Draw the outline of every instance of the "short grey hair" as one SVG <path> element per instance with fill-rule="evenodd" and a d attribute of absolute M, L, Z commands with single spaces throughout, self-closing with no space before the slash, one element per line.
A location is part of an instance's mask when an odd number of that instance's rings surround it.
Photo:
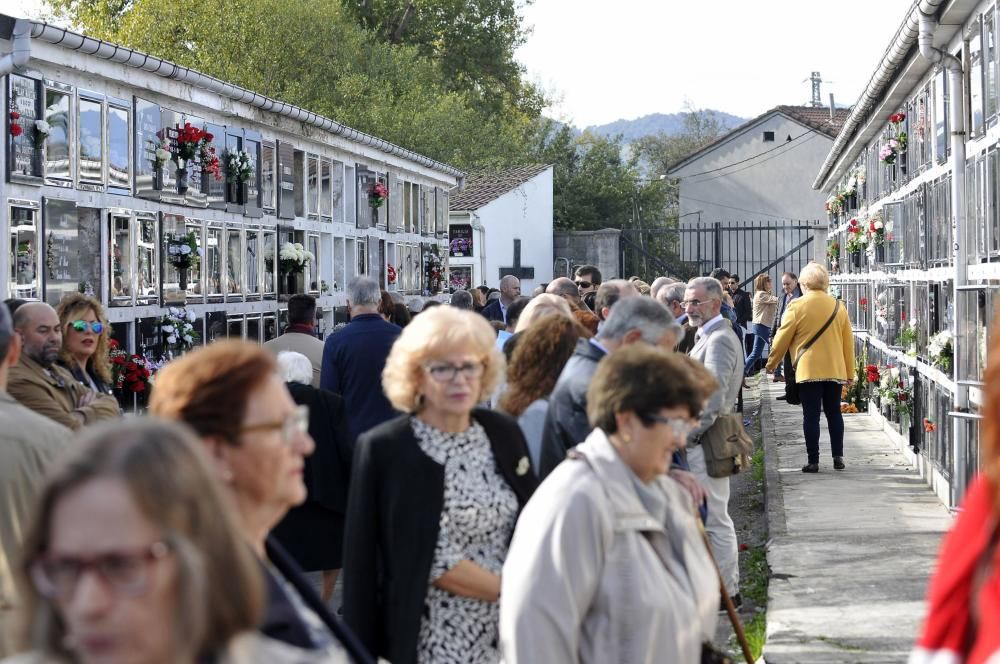
<path fill-rule="evenodd" d="M 420 296 L 415 296 L 410 298 L 407 302 L 407 307 L 412 314 L 420 313 L 424 307 L 424 301 Z"/>
<path fill-rule="evenodd" d="M 347 296 L 351 305 L 358 306 L 378 306 L 381 302 L 381 290 L 377 281 L 373 277 L 363 275 L 355 278 L 350 281 L 347 288 Z"/>
<path fill-rule="evenodd" d="M 722 300 L 723 296 L 723 291 L 722 286 L 719 280 L 712 277 L 698 277 L 690 280 L 687 285 L 687 288 L 694 288 L 699 287 L 703 288 L 708 296 L 717 299 Z"/>
<path fill-rule="evenodd" d="M 452 306 L 459 309 L 468 310 L 473 310 L 473 298 L 470 292 L 466 290 L 459 290 L 452 294 L 449 303 Z"/>
<path fill-rule="evenodd" d="M 677 282 L 662 287 L 658 292 L 656 299 L 661 302 L 668 305 L 674 301 L 683 302 L 685 293 L 687 286 L 684 282 Z"/>
<path fill-rule="evenodd" d="M 312 383 L 313 375 L 313 368 L 309 359 L 301 353 L 290 351 L 280 351 L 277 357 L 278 375 L 286 382 L 300 383 L 308 385 Z"/>
<path fill-rule="evenodd" d="M 631 297 L 620 300 L 613 305 L 607 318 L 597 335 L 599 339 L 621 340 L 631 330 L 638 330 L 646 343 L 656 345 L 667 332 L 671 332 L 678 337 L 682 332 L 681 328 L 667 308 L 659 302 L 647 297 Z"/>

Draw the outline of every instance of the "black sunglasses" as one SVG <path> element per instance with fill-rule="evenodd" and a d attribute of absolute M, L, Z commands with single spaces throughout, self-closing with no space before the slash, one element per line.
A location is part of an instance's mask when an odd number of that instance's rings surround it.
<path fill-rule="evenodd" d="M 590 288 L 592 285 L 592 283 L 588 281 L 576 281 L 575 284 L 580 288 Z"/>

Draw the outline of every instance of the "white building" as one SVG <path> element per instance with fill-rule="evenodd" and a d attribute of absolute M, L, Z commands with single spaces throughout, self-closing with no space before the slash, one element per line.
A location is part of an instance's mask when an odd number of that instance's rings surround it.
<path fill-rule="evenodd" d="M 868 363 L 900 369 L 907 402 L 901 409 L 898 398 L 879 397 L 878 412 L 941 498 L 953 505 L 960 500 L 970 478 L 979 470 L 980 425 L 986 360 L 992 337 L 1000 271 L 1000 54 L 995 48 L 1000 8 L 994 0 L 968 1 L 920 0 L 905 12 L 900 26 L 886 26 L 890 44 L 815 179 L 814 186 L 834 203 L 830 221 L 830 248 L 839 252 L 832 281 L 851 311 L 858 352 L 867 352 Z M 870 229 L 877 223 L 875 236 L 857 252 L 847 252 L 849 239 L 858 242 L 854 227 Z M 952 335 L 951 359 L 938 352 L 946 335 Z"/>
<path fill-rule="evenodd" d="M 389 289 L 415 295 L 431 293 L 446 270 L 448 196 L 464 177 L 459 170 L 302 109 L 144 54 L 42 23 L 0 16 L 0 73 L 9 105 L 0 155 L 4 173 L 0 186 L 0 233 L 8 238 L 10 251 L 0 253 L 0 291 L 4 296 L 57 302 L 66 292 L 91 291 L 106 305 L 113 335 L 125 349 L 156 354 L 165 351 L 159 322 L 168 303 L 183 303 L 197 318 L 195 326 L 203 341 L 226 335 L 264 341 L 277 334 L 283 296 L 295 292 L 312 293 L 325 313 L 319 329 L 328 330 L 343 312 L 345 284 L 357 274 L 372 274 Z M 182 159 L 178 131 L 188 123 L 213 135 L 210 145 L 224 162 L 217 178 L 196 159 Z M 171 234 L 191 237 L 202 259 L 183 272 L 170 262 L 166 244 Z M 289 242 L 300 243 L 316 257 L 301 270 L 283 271 L 279 248 Z M 226 173 L 225 159 L 242 151 L 250 162 L 244 173 Z M 378 183 L 385 187 L 386 198 L 374 194 Z M 35 120 L 48 122 L 47 136 Z"/>
<path fill-rule="evenodd" d="M 535 286 L 553 280 L 553 167 L 549 165 L 533 165 L 492 172 L 471 173 L 467 176 L 464 191 L 454 194 L 451 200 L 449 216 L 449 258 L 450 286 L 457 289 L 483 285 L 497 287 L 502 276 L 513 274 L 520 278 L 522 292 L 529 293 Z"/>

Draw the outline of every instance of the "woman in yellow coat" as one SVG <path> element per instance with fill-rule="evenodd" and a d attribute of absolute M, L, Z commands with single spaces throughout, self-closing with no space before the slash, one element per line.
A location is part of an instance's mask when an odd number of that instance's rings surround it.
<path fill-rule="evenodd" d="M 770 352 L 767 369 L 773 371 L 788 351 L 796 365 L 795 373 L 803 412 L 803 427 L 808 459 L 802 471 L 808 473 L 818 473 L 819 456 L 820 410 L 825 413 L 830 435 L 834 469 L 844 470 L 843 453 L 844 422 L 840 409 L 841 387 L 853 382 L 854 355 L 852 329 L 846 309 L 839 301 L 828 294 L 829 276 L 825 268 L 817 263 L 809 263 L 802 271 L 799 282 L 805 294 L 788 305 Z M 837 310 L 833 321 L 807 350 L 802 349 L 823 327 L 834 313 L 834 306 Z"/>

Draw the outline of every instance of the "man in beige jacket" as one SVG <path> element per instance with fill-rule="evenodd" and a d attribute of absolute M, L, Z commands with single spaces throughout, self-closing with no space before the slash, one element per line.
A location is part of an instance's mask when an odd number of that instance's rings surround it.
<path fill-rule="evenodd" d="M 0 437 L 0 495 L 4 496 L 0 504 L 0 658 L 14 654 L 15 611 L 18 605 L 14 577 L 24 530 L 31 517 L 35 495 L 47 466 L 69 444 L 70 430 L 18 404 L 6 391 L 10 369 L 17 363 L 21 349 L 20 339 L 13 331 L 7 307 L 0 304 L 0 422 L 4 423 Z"/>
<path fill-rule="evenodd" d="M 50 305 L 40 302 L 30 302 L 19 307 L 15 312 L 13 324 L 23 346 L 18 363 L 10 369 L 8 391 L 22 405 L 68 428 L 76 430 L 95 421 L 119 417 L 121 413 L 117 401 L 111 396 L 91 390 L 78 383 L 69 371 L 55 364 L 61 348 L 62 336 L 58 315 Z"/>
<path fill-rule="evenodd" d="M 265 343 L 264 347 L 276 356 L 282 351 L 290 351 L 300 353 L 308 358 L 312 366 L 311 386 L 320 388 L 320 377 L 324 347 L 324 342 L 315 336 L 315 321 L 316 301 L 311 295 L 297 294 L 289 297 L 288 308 L 288 326 L 282 335 Z"/>

